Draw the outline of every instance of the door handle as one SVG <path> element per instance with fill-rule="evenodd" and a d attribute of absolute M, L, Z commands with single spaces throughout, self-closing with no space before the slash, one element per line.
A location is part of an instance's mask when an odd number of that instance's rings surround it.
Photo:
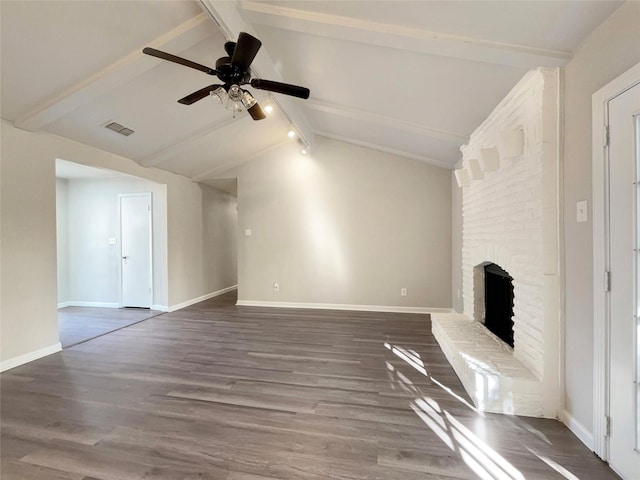
<path fill-rule="evenodd" d="M 123 257 L 121 258 L 126 260 L 128 257 L 129 256 L 121 256 Z"/>

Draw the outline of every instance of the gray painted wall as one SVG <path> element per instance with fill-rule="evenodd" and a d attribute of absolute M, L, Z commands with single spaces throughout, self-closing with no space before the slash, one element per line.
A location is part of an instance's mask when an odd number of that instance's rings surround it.
<path fill-rule="evenodd" d="M 565 69 L 564 160 L 563 171 L 564 211 L 565 303 L 565 349 L 566 365 L 565 369 L 566 385 L 565 407 L 567 412 L 588 431 L 592 431 L 593 401 L 593 324 L 592 291 L 593 279 L 591 210 L 592 206 L 592 152 L 591 145 L 592 94 L 640 61 L 640 2 L 631 1 L 624 4 L 586 39 Z M 576 223 L 576 201 L 587 200 L 589 209 L 589 221 L 585 223 Z"/>
<path fill-rule="evenodd" d="M 296 146 L 284 147 L 246 164 L 238 169 L 239 228 L 239 300 L 256 301 L 378 306 L 451 307 L 451 171 L 424 163 L 320 137 L 310 156 L 302 156 Z M 273 283 L 279 282 L 280 292 L 274 292 Z M 400 296 L 401 288 L 407 288 L 407 297 Z M 244 229 L 251 229 L 252 236 L 244 236 Z"/>

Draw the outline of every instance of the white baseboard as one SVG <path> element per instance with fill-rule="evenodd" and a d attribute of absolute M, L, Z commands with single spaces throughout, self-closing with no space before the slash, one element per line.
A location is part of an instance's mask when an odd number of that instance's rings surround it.
<path fill-rule="evenodd" d="M 151 305 L 151 310 L 161 311 L 163 312 L 167 312 L 169 311 L 169 307 L 166 305 L 157 305 L 153 304 L 155 305 Z"/>
<path fill-rule="evenodd" d="M 107 302 L 96 302 L 74 301 L 68 301 L 66 302 L 58 303 L 58 308 L 63 308 L 72 306 L 77 307 L 87 307 L 108 308 L 120 308 L 121 305 L 119 303 Z"/>
<path fill-rule="evenodd" d="M 47 347 L 0 362 L 0 373 L 38 359 L 58 352 L 62 350 L 61 342 L 56 342 L 56 343 Z"/>
<path fill-rule="evenodd" d="M 167 311 L 172 312 L 189 306 L 206 300 L 226 293 L 237 289 L 238 288 L 237 284 L 229 287 L 195 298 L 176 304 L 169 306 Z"/>
<path fill-rule="evenodd" d="M 592 451 L 594 451 L 594 445 L 593 436 L 591 432 L 590 432 L 567 411 L 563 409 L 560 413 L 559 417 L 562 422 L 568 427 L 571 432 L 575 434 L 578 439 L 583 443 Z"/>
<path fill-rule="evenodd" d="M 413 307 L 397 306 L 364 305 L 342 304 L 313 303 L 280 302 L 264 301 L 238 300 L 236 305 L 241 306 L 271 307 L 278 308 L 322 309 L 331 310 L 360 311 L 382 312 L 391 313 L 416 313 L 420 314 L 439 313 L 450 313 L 452 310 L 448 308 Z"/>

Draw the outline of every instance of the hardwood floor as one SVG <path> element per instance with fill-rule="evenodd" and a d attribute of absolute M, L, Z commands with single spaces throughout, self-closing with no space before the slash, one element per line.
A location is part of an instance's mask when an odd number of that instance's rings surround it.
<path fill-rule="evenodd" d="M 160 314 L 162 312 L 156 310 L 132 308 L 107 308 L 85 307 L 66 307 L 58 309 L 58 325 L 61 344 L 65 348 L 100 336 Z"/>
<path fill-rule="evenodd" d="M 235 307 L 235 291 L 189 308 L 150 319 L 1 374 L 1 479 L 211 479 L 234 480 L 296 479 L 498 479 L 503 480 L 542 479 L 608 479 L 619 478 L 557 421 L 477 413 L 431 334 L 428 316 L 421 315 Z"/>

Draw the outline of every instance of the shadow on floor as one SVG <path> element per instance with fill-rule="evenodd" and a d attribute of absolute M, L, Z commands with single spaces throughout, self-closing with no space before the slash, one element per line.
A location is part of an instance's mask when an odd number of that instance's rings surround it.
<path fill-rule="evenodd" d="M 60 340 L 64 349 L 134 324 L 158 315 L 164 312 L 147 309 L 131 308 L 108 308 L 86 307 L 67 307 L 58 309 L 58 324 Z"/>

